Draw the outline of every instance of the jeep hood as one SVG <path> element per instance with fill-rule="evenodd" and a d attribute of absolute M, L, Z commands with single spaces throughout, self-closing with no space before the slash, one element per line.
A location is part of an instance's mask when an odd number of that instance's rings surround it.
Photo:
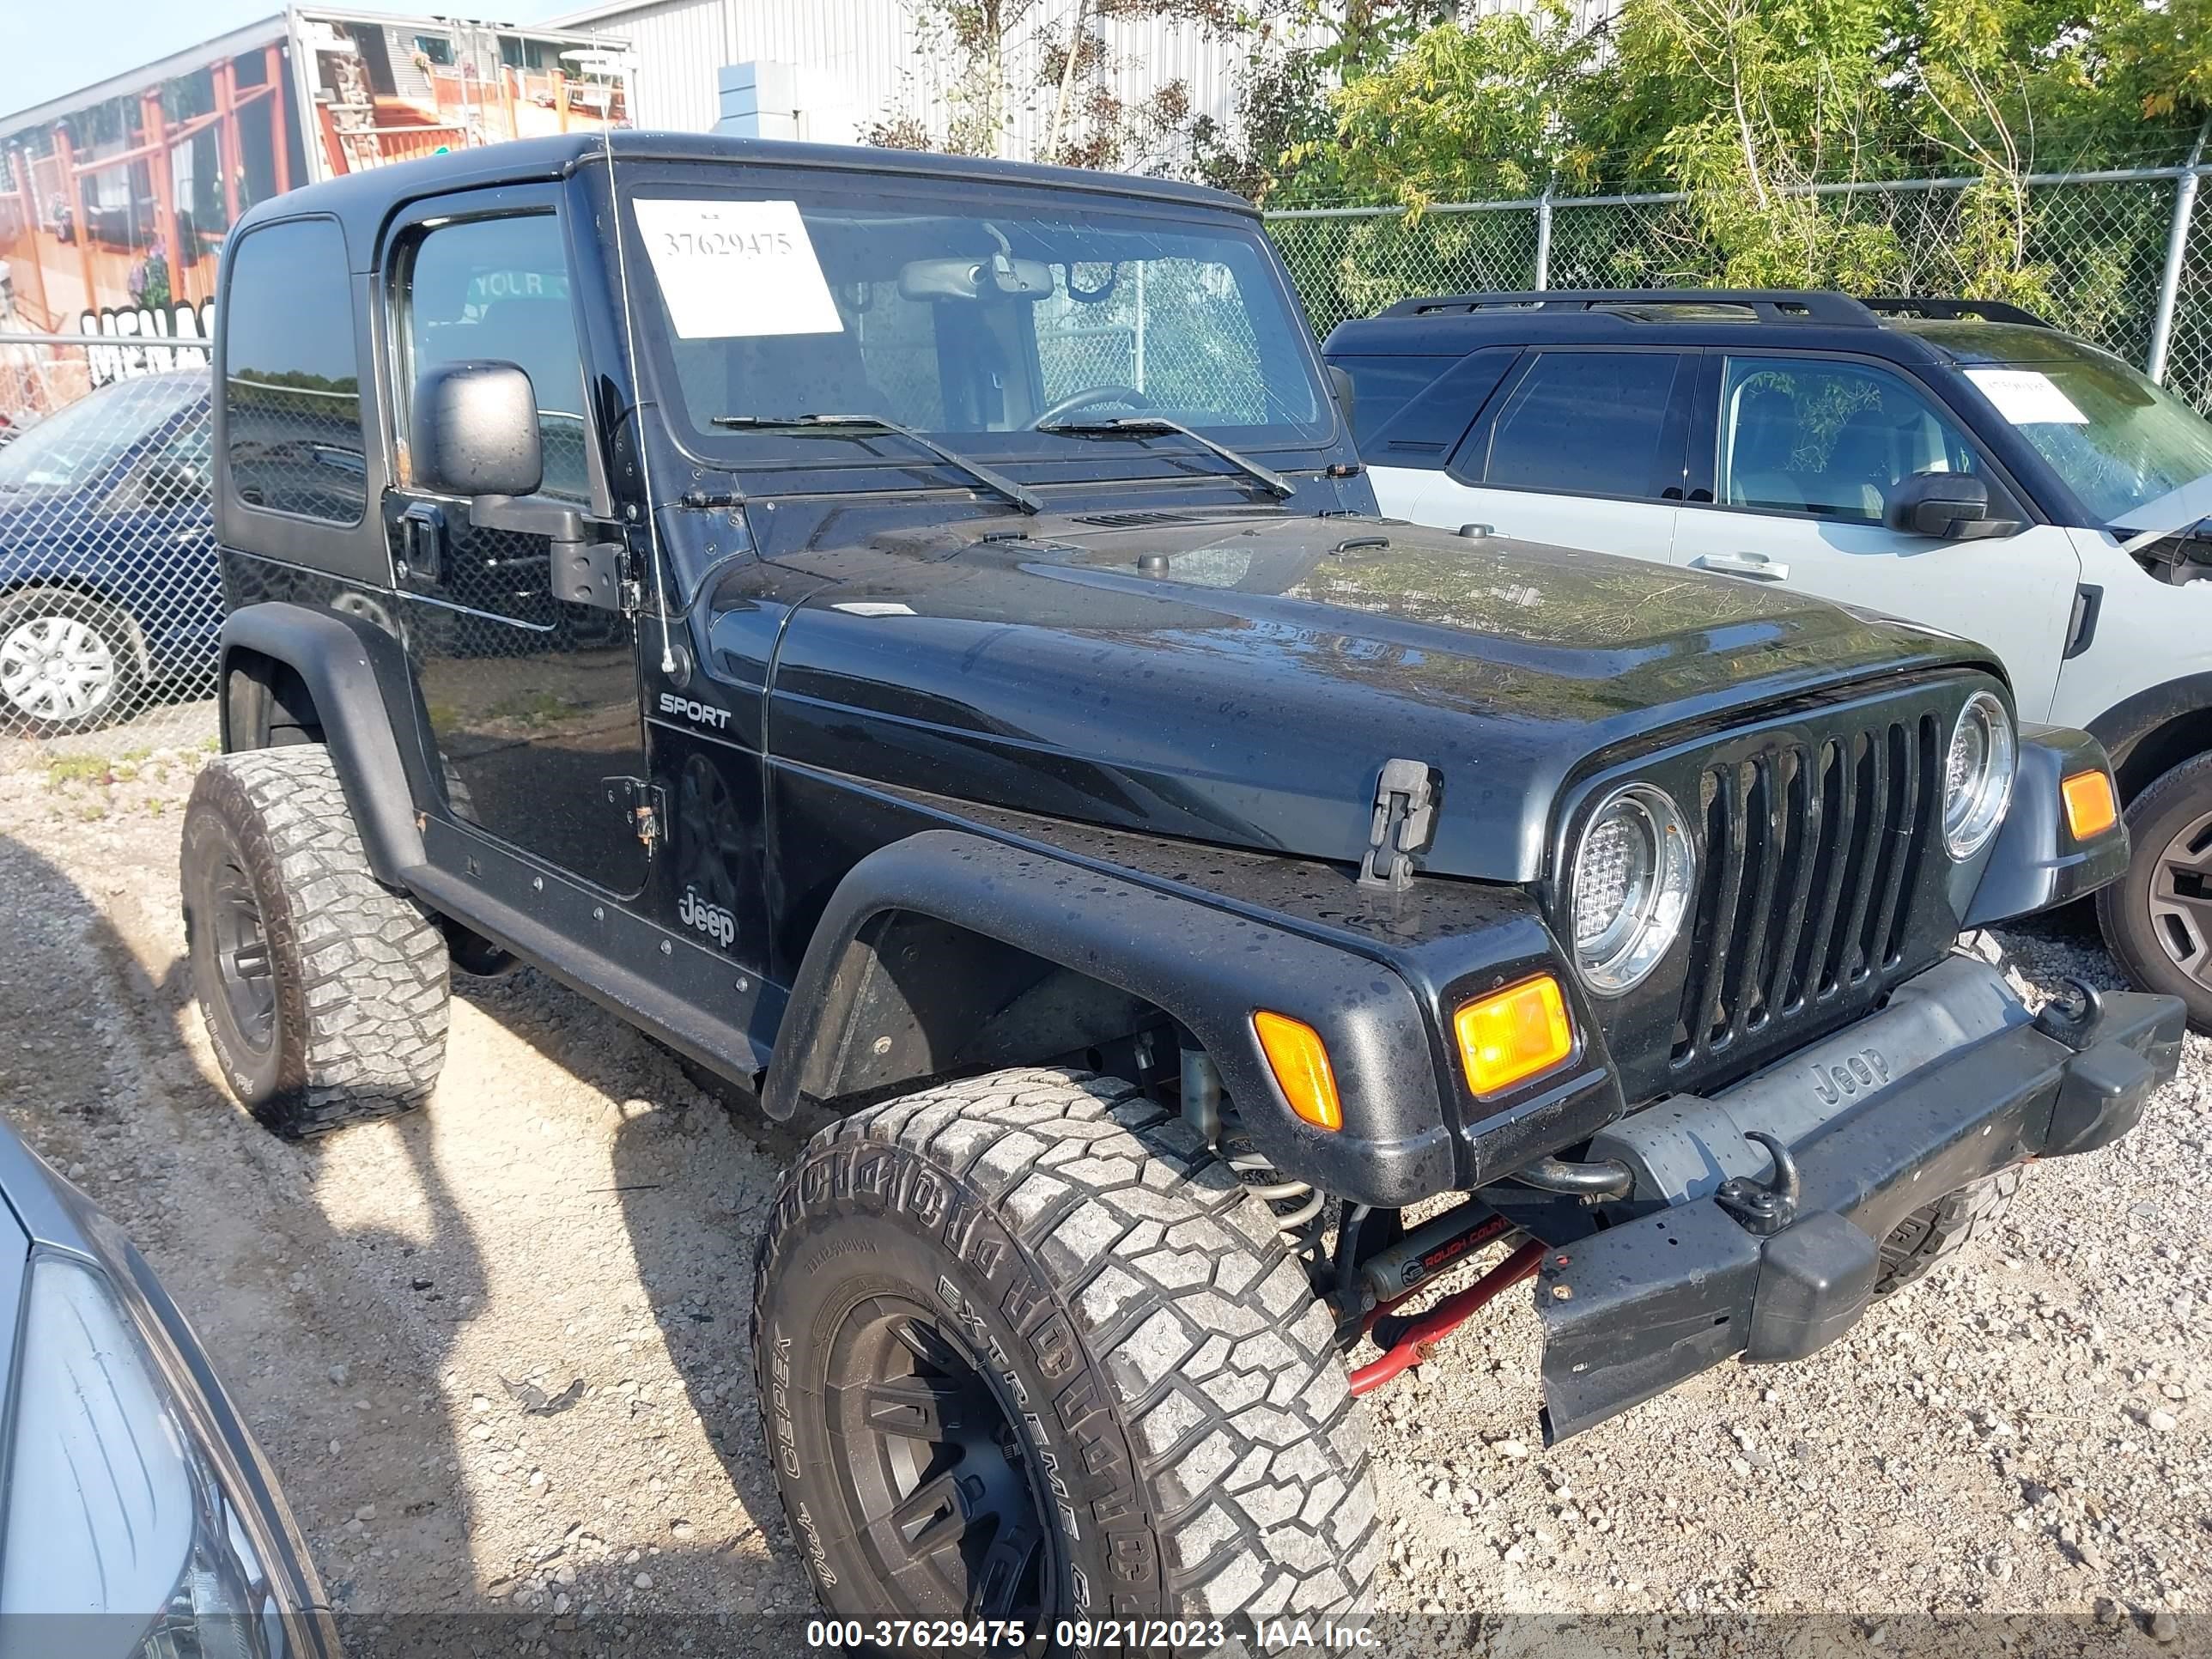
<path fill-rule="evenodd" d="M 1174 519 L 1161 514 L 1027 520 L 978 542 L 976 525 L 886 532 L 839 548 L 833 514 L 798 551 L 774 551 L 775 568 L 818 578 L 784 623 L 770 683 L 768 747 L 781 758 L 901 788 L 1075 821 L 1327 860 L 1355 860 L 1365 851 L 1379 770 L 1393 757 L 1424 762 L 1442 780 L 1433 839 L 1416 866 L 1434 873 L 1517 882 L 1541 875 L 1552 805 L 1569 776 L 1601 752 L 1829 687 L 1988 659 L 1962 641 L 1733 579 L 1496 538 L 1475 539 L 1375 520 L 1256 515 Z"/>

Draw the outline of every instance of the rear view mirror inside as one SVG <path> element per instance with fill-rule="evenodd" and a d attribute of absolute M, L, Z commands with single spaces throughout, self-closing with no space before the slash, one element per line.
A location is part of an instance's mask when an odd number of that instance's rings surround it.
<path fill-rule="evenodd" d="M 985 258 L 957 258 L 915 260 L 900 268 L 899 291 L 902 298 L 915 301 L 1000 300 L 1041 301 L 1055 290 L 1051 268 L 1044 262 L 1000 254 Z"/>

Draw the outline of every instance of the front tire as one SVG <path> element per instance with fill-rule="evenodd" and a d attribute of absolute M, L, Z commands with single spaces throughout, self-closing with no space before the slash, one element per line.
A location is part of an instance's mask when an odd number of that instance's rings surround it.
<path fill-rule="evenodd" d="M 765 1432 L 786 1512 L 825 1607 L 841 1619 L 1010 1617 L 1035 1630 L 1062 1618 L 1260 1619 L 1360 1612 L 1367 1606 L 1381 1544 L 1364 1430 L 1334 1346 L 1333 1324 L 1266 1209 L 1188 1127 L 1125 1084 L 1033 1069 L 940 1086 L 853 1115 L 818 1133 L 786 1177 L 758 1255 L 752 1334 Z"/>
<path fill-rule="evenodd" d="M 134 712 L 141 679 L 134 631 L 126 616 L 112 605 L 70 589 L 37 587 L 21 590 L 0 601 L 0 735 L 60 738 L 100 729 Z"/>
<path fill-rule="evenodd" d="M 442 1066 L 448 1017 L 448 956 L 436 921 L 410 897 L 380 883 L 370 870 L 331 756 L 322 745 L 301 744 L 219 756 L 200 769 L 185 812 L 180 865 L 191 980 L 212 1047 L 230 1088 L 262 1123 L 291 1139 L 410 1109 L 428 1097 Z"/>
<path fill-rule="evenodd" d="M 2130 866 L 2120 879 L 2098 894 L 2098 915 L 2107 945 L 2136 985 L 2182 998 L 2192 1025 L 2212 1032 L 2212 753 L 2191 758 L 2160 776 L 2130 801 L 2124 813 L 2133 853 Z"/>

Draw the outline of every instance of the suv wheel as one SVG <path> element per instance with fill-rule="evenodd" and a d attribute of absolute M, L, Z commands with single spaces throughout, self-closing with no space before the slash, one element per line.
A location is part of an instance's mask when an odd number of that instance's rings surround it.
<path fill-rule="evenodd" d="M 2134 854 L 2125 875 L 2098 894 L 2098 915 L 2108 946 L 2135 982 L 2148 989 L 2178 995 L 2186 1003 L 2191 1021 L 2201 1030 L 2212 1030 L 2212 753 L 2189 760 L 2158 778 L 2130 801 L 2124 814 Z"/>
<path fill-rule="evenodd" d="M 430 1093 L 442 1064 L 447 1024 L 448 957 L 437 922 L 410 897 L 382 884 L 371 873 L 330 754 L 322 745 L 301 744 L 220 756 L 204 765 L 195 782 L 183 825 L 181 875 L 192 986 L 215 1052 L 231 1088 L 260 1121 L 288 1138 L 313 1134 L 362 1118 L 388 1115 L 417 1105 Z"/>
<path fill-rule="evenodd" d="M 853 1115 L 818 1133 L 786 1177 L 758 1254 L 752 1333 L 763 1424 L 787 1515 L 828 1610 L 842 1619 L 995 1617 L 1042 1622 L 1085 1616 L 1255 1619 L 1364 1609 L 1382 1537 L 1369 1476 L 1366 1436 L 1334 1346 L 1333 1325 L 1266 1207 L 1186 1126 L 1122 1082 L 1026 1069 L 940 1086 Z"/>
<path fill-rule="evenodd" d="M 139 679 L 134 631 L 121 611 L 87 595 L 64 588 L 23 589 L 0 601 L 0 733 L 52 738 L 90 731 L 110 724 L 127 712 Z"/>

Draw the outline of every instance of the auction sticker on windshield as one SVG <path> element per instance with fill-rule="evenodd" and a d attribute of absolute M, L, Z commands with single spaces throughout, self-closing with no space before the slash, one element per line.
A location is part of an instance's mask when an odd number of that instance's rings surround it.
<path fill-rule="evenodd" d="M 679 337 L 690 339 L 841 332 L 842 320 L 795 202 L 640 198 L 634 203 L 638 222 L 673 326 Z"/>
<path fill-rule="evenodd" d="M 2013 425 L 2054 424 L 2086 425 L 2088 418 L 2051 378 L 2039 370 L 2021 368 L 1968 368 L 1965 372 L 1967 378 L 1984 394 L 2003 418 Z"/>

